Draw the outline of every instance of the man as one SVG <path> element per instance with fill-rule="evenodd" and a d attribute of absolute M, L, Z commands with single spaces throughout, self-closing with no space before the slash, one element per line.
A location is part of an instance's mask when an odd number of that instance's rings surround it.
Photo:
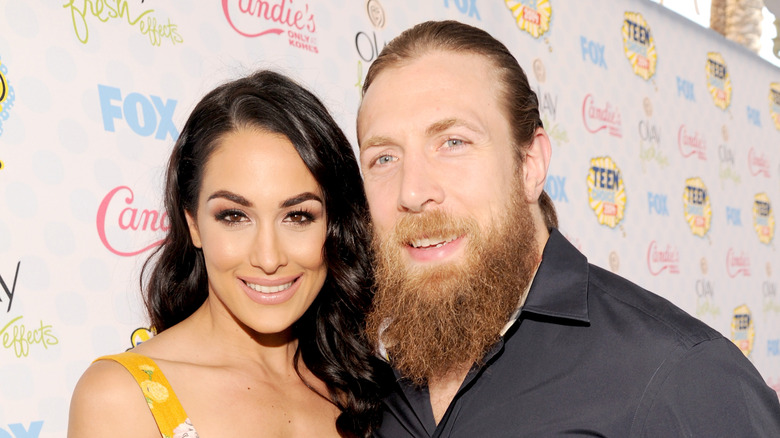
<path fill-rule="evenodd" d="M 780 436 L 780 403 L 753 366 L 729 340 L 665 300 L 591 264 L 558 231 L 554 207 L 543 189 L 551 153 L 550 143 L 539 116 L 537 99 L 522 69 L 506 47 L 482 30 L 456 22 L 427 22 L 406 31 L 388 44 L 367 73 L 357 125 L 361 164 L 374 227 L 374 245 L 377 287 L 374 308 L 368 318 L 368 335 L 393 366 L 398 382 L 385 401 L 386 411 L 380 437 L 470 437 L 586 435 L 615 437 L 726 436 Z"/>

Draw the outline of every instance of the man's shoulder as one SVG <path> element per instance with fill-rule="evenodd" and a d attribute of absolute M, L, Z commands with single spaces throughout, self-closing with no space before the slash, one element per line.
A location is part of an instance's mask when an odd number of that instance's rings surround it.
<path fill-rule="evenodd" d="M 626 278 L 591 264 L 589 268 L 590 273 L 588 282 L 589 306 L 604 306 L 614 310 L 614 317 L 645 328 L 658 337 L 665 337 L 690 347 L 706 341 L 724 338 L 721 333 L 685 311 L 667 299 L 642 287 Z"/>

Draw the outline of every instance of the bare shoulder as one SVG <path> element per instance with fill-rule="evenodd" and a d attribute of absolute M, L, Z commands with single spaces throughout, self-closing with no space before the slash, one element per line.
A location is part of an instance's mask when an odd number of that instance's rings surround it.
<path fill-rule="evenodd" d="M 159 433 L 141 390 L 131 375 L 122 365 L 110 360 L 102 360 L 92 364 L 85 372 L 77 383 L 72 396 L 69 415 L 68 438 L 86 438 L 110 436 L 114 438 L 135 437 L 160 437 Z"/>

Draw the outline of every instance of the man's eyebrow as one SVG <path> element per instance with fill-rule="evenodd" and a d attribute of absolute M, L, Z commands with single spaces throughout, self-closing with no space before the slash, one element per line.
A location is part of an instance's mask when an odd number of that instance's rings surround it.
<path fill-rule="evenodd" d="M 252 202 L 242 196 L 226 190 L 220 190 L 215 192 L 208 197 L 207 202 L 213 199 L 222 198 L 234 202 L 245 207 L 251 207 L 253 206 Z"/>
<path fill-rule="evenodd" d="M 433 123 L 426 128 L 425 135 L 429 137 L 440 133 L 454 126 L 462 126 L 477 133 L 483 133 L 484 131 L 473 124 L 458 118 L 447 118 Z M 394 143 L 394 141 L 391 137 L 383 136 L 374 136 L 360 143 L 360 148 L 361 151 L 370 147 L 386 145 Z"/>
<path fill-rule="evenodd" d="M 454 126 L 462 126 L 470 130 L 478 133 L 482 133 L 483 131 L 474 125 L 462 119 L 456 118 L 448 118 L 433 123 L 427 127 L 425 131 L 425 135 L 429 137 L 440 133 Z"/>
<path fill-rule="evenodd" d="M 389 137 L 385 136 L 373 136 L 366 140 L 361 142 L 359 148 L 361 151 L 370 147 L 380 146 L 390 144 L 395 142 Z"/>
<path fill-rule="evenodd" d="M 287 199 L 280 203 L 280 208 L 285 208 L 300 204 L 301 203 L 310 200 L 319 201 L 322 205 L 324 203 L 321 197 L 311 192 L 305 192 Z"/>

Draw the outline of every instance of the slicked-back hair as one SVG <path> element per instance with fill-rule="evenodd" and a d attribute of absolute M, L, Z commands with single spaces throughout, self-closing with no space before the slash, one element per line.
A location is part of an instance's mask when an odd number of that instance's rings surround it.
<path fill-rule="evenodd" d="M 384 367 L 372 354 L 363 334 L 364 316 L 370 306 L 371 294 L 369 280 L 372 274 L 367 249 L 369 242 L 368 208 L 357 162 L 350 143 L 319 99 L 310 92 L 284 75 L 270 71 L 261 71 L 221 85 L 207 94 L 194 108 L 173 148 L 167 167 L 164 202 L 170 221 L 170 228 L 162 244 L 145 262 L 141 277 L 144 300 L 153 329 L 161 332 L 185 319 L 203 304 L 208 295 L 207 274 L 202 250 L 194 246 L 189 233 L 185 212 L 197 217 L 198 201 L 206 164 L 225 136 L 245 128 L 284 135 L 292 144 L 321 189 L 328 223 L 323 251 L 328 273 L 324 286 L 310 307 L 292 327 L 298 342 L 295 360 L 296 370 L 299 356 L 311 372 L 326 383 L 330 393 L 326 396 L 342 410 L 336 424 L 340 434 L 347 436 L 369 436 L 381 419 L 378 378 Z"/>
<path fill-rule="evenodd" d="M 504 113 L 511 127 L 517 164 L 524 163 L 526 150 L 533 139 L 536 129 L 543 126 L 540 116 L 537 94 L 531 89 L 525 73 L 507 47 L 484 30 L 456 21 L 428 21 L 407 29 L 387 44 L 369 68 L 362 90 L 364 96 L 376 77 L 389 68 L 398 67 L 415 60 L 428 53 L 439 51 L 448 51 L 460 53 L 470 53 L 484 56 L 494 64 L 502 93 L 501 97 Z M 544 190 L 538 200 L 547 228 L 557 228 L 558 224 L 554 203 Z"/>

